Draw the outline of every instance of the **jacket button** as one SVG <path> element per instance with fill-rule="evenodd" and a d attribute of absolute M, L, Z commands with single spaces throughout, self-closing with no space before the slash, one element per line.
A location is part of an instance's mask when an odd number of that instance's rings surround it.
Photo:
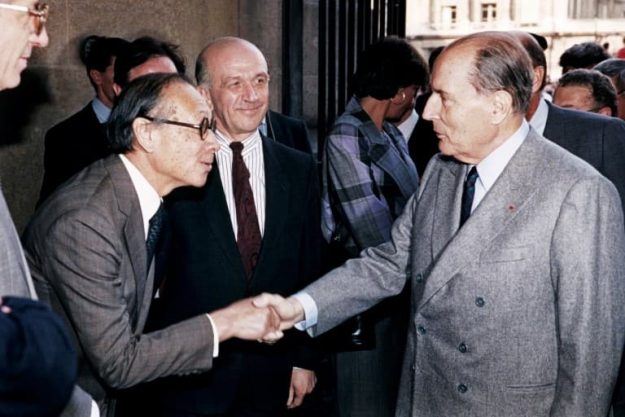
<path fill-rule="evenodd" d="M 467 351 L 467 347 L 465 343 L 461 343 L 458 347 L 458 350 L 462 353 L 466 353 Z"/>
<path fill-rule="evenodd" d="M 417 330 L 419 334 L 424 335 L 426 333 L 426 329 L 422 326 L 418 326 Z"/>
<path fill-rule="evenodd" d="M 466 385 L 462 384 L 459 384 L 457 387 L 458 392 L 462 393 L 462 394 L 467 392 L 468 389 Z"/>
<path fill-rule="evenodd" d="M 476 306 L 481 308 L 482 307 L 485 305 L 485 302 L 483 298 L 481 297 L 477 297 L 475 300 L 475 302 Z"/>
<path fill-rule="evenodd" d="M 417 274 L 415 277 L 415 281 L 418 283 L 422 283 L 423 281 L 423 275 L 421 274 Z"/>

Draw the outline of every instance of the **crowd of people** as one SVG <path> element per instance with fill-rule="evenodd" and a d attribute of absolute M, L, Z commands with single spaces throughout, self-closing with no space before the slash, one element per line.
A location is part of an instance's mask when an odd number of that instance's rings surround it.
<path fill-rule="evenodd" d="M 262 51 L 249 40 L 231 36 L 213 39 L 198 53 L 192 82 L 178 46 L 147 35 L 133 40 L 90 34 L 79 43 L 79 54 L 95 96 L 79 111 L 49 129 L 45 136 L 44 177 L 37 209 L 20 239 L 0 192 L 0 416 L 312 417 L 565 416 L 625 416 L 625 367 L 621 362 L 625 340 L 625 59 L 610 57 L 601 46 L 590 42 L 572 46 L 559 59 L 564 73 L 547 94 L 546 38 L 521 31 L 487 31 L 464 36 L 432 52 L 427 62 L 408 41 L 394 37 L 381 38 L 360 52 L 351 82 L 352 96 L 327 135 L 317 163 L 304 122 L 269 109 L 269 69 Z M 16 87 L 33 49 L 47 47 L 48 6 L 35 0 L 0 1 L 0 91 Z"/>

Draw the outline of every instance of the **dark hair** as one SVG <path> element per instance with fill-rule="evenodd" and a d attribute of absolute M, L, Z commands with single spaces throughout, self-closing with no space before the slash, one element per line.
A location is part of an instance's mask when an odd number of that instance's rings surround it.
<path fill-rule="evenodd" d="M 116 58 L 114 70 L 114 82 L 124 89 L 129 81 L 129 72 L 134 68 L 144 63 L 150 59 L 156 57 L 164 56 L 170 58 L 174 64 L 179 74 L 184 74 L 186 70 L 184 59 L 178 52 L 179 46 L 159 40 L 149 36 L 145 36 L 132 41 L 126 49 L 124 53 Z"/>
<path fill-rule="evenodd" d="M 538 67 L 542 67 L 544 70 L 544 75 L 540 87 L 540 91 L 545 87 L 547 80 L 547 67 L 546 58 L 543 47 L 539 43 L 534 34 L 520 31 L 509 32 L 516 40 L 520 42 L 523 47 L 530 57 L 533 68 Z"/>
<path fill-rule="evenodd" d="M 154 73 L 139 77 L 129 83 L 118 97 L 107 124 L 107 134 L 109 146 L 113 153 L 125 153 L 131 150 L 133 138 L 132 123 L 137 117 L 146 116 L 159 104 L 163 89 L 170 84 L 176 83 L 193 84 L 184 74 L 170 73 Z"/>
<path fill-rule="evenodd" d="M 565 72 L 571 69 L 582 68 L 590 68 L 603 61 L 610 58 L 609 54 L 602 46 L 592 42 L 583 42 L 572 46 L 565 50 L 563 54 L 560 56 L 559 63 L 563 70 Z"/>
<path fill-rule="evenodd" d="M 114 38 L 95 35 L 89 35 L 80 42 L 79 49 L 79 56 L 81 61 L 86 68 L 88 77 L 93 87 L 97 87 L 89 75 L 89 71 L 94 69 L 100 72 L 105 72 L 107 67 L 112 63 L 114 57 L 120 56 L 127 47 L 129 43 L 125 40 L 120 38 Z"/>
<path fill-rule="evenodd" d="M 428 73 L 425 61 L 419 54 L 414 47 L 404 40 L 394 37 L 388 37 L 368 47 L 360 54 L 357 65 L 357 69 L 352 78 L 352 86 L 354 94 L 359 98 L 370 96 L 379 100 L 390 99 L 398 92 L 399 88 L 415 85 L 419 87 L 426 85 L 428 78 Z"/>
<path fill-rule="evenodd" d="M 611 78 L 617 76 L 621 71 L 625 70 L 625 59 L 612 58 L 601 62 L 592 68 Z"/>
<path fill-rule="evenodd" d="M 548 43 L 545 37 L 539 34 L 529 32 L 529 36 L 530 34 L 536 41 L 543 51 L 547 49 L 548 49 Z"/>
<path fill-rule="evenodd" d="M 526 51 L 514 36 L 502 32 L 486 31 L 466 36 L 455 41 L 447 47 L 444 53 L 453 53 L 452 48 L 472 42 L 476 46 L 473 61 L 473 66 L 468 75 L 471 85 L 480 93 L 487 92 L 506 91 L 511 95 L 513 108 L 516 112 L 524 114 L 527 110 L 532 93 L 533 69 L 531 61 Z"/>
<path fill-rule="evenodd" d="M 617 114 L 616 91 L 609 77 L 594 69 L 574 69 L 562 75 L 558 81 L 557 88 L 571 86 L 576 86 L 585 87 L 589 89 L 592 95 L 594 102 L 594 106 L 596 110 L 605 107 L 610 107 L 612 117 Z"/>

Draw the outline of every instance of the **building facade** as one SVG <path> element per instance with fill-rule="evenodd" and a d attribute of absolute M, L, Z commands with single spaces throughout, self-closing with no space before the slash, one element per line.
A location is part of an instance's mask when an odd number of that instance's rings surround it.
<path fill-rule="evenodd" d="M 608 43 L 609 52 L 614 53 L 623 46 L 623 36 L 625 36 L 625 0 L 408 0 L 407 9 L 406 35 L 426 58 L 431 50 L 442 45 L 446 45 L 457 38 L 476 31 L 493 30 L 521 30 L 540 34 L 547 39 L 549 47 L 546 51 L 550 77 L 554 81 L 562 74 L 558 63 L 559 57 L 567 48 L 574 44 L 587 41 L 593 41 L 602 45 Z"/>

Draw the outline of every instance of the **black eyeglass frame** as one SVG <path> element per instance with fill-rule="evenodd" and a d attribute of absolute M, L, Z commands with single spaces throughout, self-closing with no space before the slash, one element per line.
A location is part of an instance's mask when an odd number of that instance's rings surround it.
<path fill-rule="evenodd" d="M 154 117 L 148 116 L 140 116 L 150 121 L 157 123 L 161 123 L 190 128 L 198 130 L 201 140 L 204 141 L 209 130 L 214 133 L 216 128 L 216 122 L 213 117 L 210 121 L 208 117 L 204 117 L 199 124 L 194 124 L 161 118 Z"/>
<path fill-rule="evenodd" d="M 48 19 L 49 13 L 49 5 L 46 3 L 39 3 L 39 2 L 34 5 L 34 8 L 30 8 L 26 6 L 3 3 L 0 3 L 0 8 L 26 13 L 28 13 L 28 15 L 36 18 L 35 22 L 35 32 L 38 37 L 43 30 Z"/>

